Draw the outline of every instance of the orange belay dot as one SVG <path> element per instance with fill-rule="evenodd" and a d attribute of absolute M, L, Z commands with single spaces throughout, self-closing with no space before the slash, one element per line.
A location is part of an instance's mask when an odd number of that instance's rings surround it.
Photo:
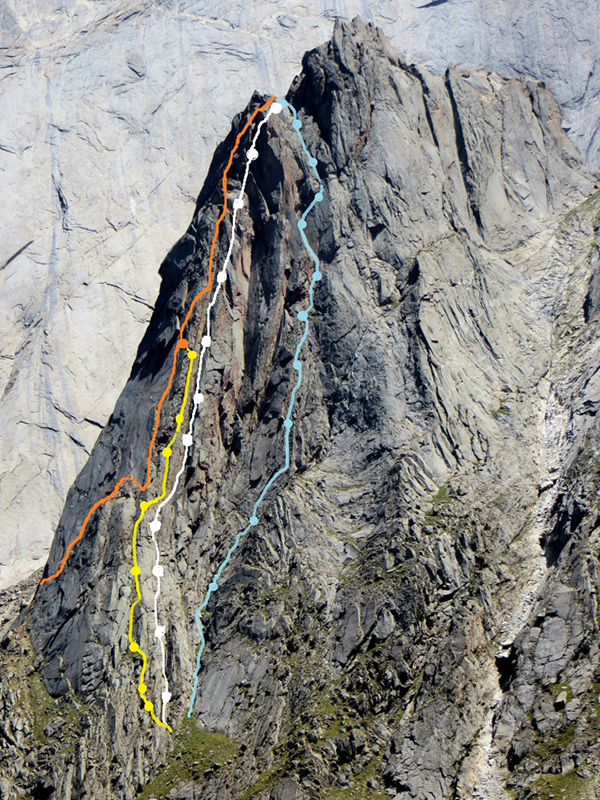
<path fill-rule="evenodd" d="M 151 465 L 153 450 L 159 427 L 161 410 L 164 403 L 170 391 L 176 371 L 178 354 L 181 349 L 185 349 L 188 345 L 188 341 L 183 337 L 183 333 L 190 319 L 195 306 L 200 298 L 210 291 L 212 283 L 212 269 L 215 251 L 220 225 L 225 217 L 227 210 L 227 175 L 232 164 L 234 156 L 244 135 L 258 114 L 265 110 L 278 97 L 274 96 L 253 112 L 242 129 L 237 135 L 234 145 L 230 153 L 229 159 L 222 176 L 222 186 L 224 194 L 223 207 L 220 215 L 217 220 L 210 250 L 208 265 L 208 280 L 206 285 L 192 300 L 179 332 L 179 337 L 173 352 L 173 363 L 167 384 L 157 406 L 154 428 L 149 446 L 146 470 L 146 478 L 143 484 L 138 483 L 136 479 L 129 476 L 121 478 L 109 494 L 94 504 L 88 512 L 81 526 L 77 535 L 67 546 L 59 567 L 56 572 L 42 579 L 40 586 L 54 579 L 62 573 L 73 547 L 82 539 L 88 524 L 95 511 L 108 501 L 114 498 L 123 484 L 128 481 L 133 483 L 141 491 L 145 491 L 150 483 Z"/>

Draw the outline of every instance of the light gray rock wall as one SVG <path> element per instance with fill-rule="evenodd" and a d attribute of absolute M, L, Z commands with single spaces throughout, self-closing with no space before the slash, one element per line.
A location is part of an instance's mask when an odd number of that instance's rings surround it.
<path fill-rule="evenodd" d="M 358 15 L 381 26 L 400 52 L 439 71 L 451 62 L 544 78 L 562 103 L 571 135 L 591 164 L 597 164 L 600 109 L 597 0 L 561 0 L 532 4 L 526 0 L 448 0 L 436 5 L 420 0 L 289 2 L 226 2 L 54 3 L 1 0 L 0 162 L 4 212 L 0 217 L 0 391 L 0 515 L 0 586 L 6 586 L 43 564 L 67 491 L 109 415 L 127 375 L 158 291 L 158 264 L 186 226 L 212 150 L 228 129 L 230 117 L 246 104 L 252 89 L 283 94 L 297 70 L 302 52 L 330 36 L 333 17 Z"/>

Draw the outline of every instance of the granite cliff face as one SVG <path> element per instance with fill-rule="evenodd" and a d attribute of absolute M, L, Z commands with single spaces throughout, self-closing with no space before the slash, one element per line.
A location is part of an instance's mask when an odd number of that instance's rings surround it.
<path fill-rule="evenodd" d="M 193 613 L 237 532 L 244 527 L 259 491 L 284 458 L 282 419 L 291 391 L 290 364 L 300 334 L 296 314 L 306 306 L 310 266 L 296 223 L 315 192 L 305 157 L 284 118 L 271 118 L 251 172 L 226 294 L 218 303 L 190 467 L 175 502 L 165 508 L 159 542 L 166 568 L 162 598 L 167 630 L 173 737 L 152 724 L 135 691 L 141 663 L 128 649 L 127 628 L 132 595 L 131 532 L 141 496 L 127 489 L 97 513 L 59 578 L 43 586 L 2 639 L 0 792 L 40 798 L 371 798 L 544 798 L 566 786 L 574 798 L 598 795 L 600 654 L 596 638 L 598 583 L 598 451 L 599 187 L 561 127 L 560 107 L 545 86 L 460 67 L 436 76 L 397 57 L 375 27 L 336 24 L 333 40 L 307 54 L 287 97 L 298 110 L 327 190 L 309 218 L 306 235 L 320 257 L 323 280 L 318 284 L 294 418 L 291 468 L 266 498 L 262 517 L 236 550 L 205 615 L 206 645 L 191 722 L 186 717 L 198 639 Z M 222 199 L 220 176 L 245 112 L 215 154 L 189 229 L 163 262 L 161 291 L 127 384 L 68 498 L 45 571 L 52 574 L 90 506 L 126 474 L 141 477 L 156 403 L 165 384 L 183 307 L 206 282 L 206 257 Z M 134 629 L 150 655 L 146 684 L 153 698 L 161 691 L 151 612 L 153 545 L 144 531 L 139 541 L 144 601 Z M 182 374 L 165 406 L 151 486 L 159 483 L 160 448 L 169 440 L 181 401 Z M 202 337 L 203 299 L 188 338 L 196 348 Z M 239 189 L 245 159 L 233 162 L 229 188 Z M 228 244 L 228 220 L 216 253 L 221 264 Z"/>
<path fill-rule="evenodd" d="M 446 0 L 440 3 L 417 0 L 322 0 L 318 3 L 216 0 L 143 0 L 134 4 L 105 0 L 86 3 L 0 0 L 0 165 L 3 177 L 3 214 L 0 220 L 0 265 L 4 287 L 0 299 L 0 422 L 3 432 L 0 442 L 0 510 L 4 524 L 0 534 L 0 586 L 7 586 L 43 566 L 68 490 L 114 407 L 151 314 L 158 291 L 157 265 L 188 223 L 198 188 L 215 147 L 227 132 L 232 116 L 247 103 L 251 86 L 265 93 L 284 93 L 297 70 L 299 54 L 331 36 L 332 19 L 357 15 L 382 27 L 408 62 L 423 64 L 440 74 L 453 64 L 544 80 L 561 102 L 569 134 L 591 166 L 598 166 L 600 103 L 598 56 L 599 9 L 596 0 L 570 0 L 566 14 L 564 0 Z"/>

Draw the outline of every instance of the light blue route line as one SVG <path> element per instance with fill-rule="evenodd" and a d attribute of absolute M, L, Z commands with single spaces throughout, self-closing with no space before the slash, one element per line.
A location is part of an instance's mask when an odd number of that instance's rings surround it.
<path fill-rule="evenodd" d="M 187 717 L 191 717 L 197 693 L 202 655 L 206 644 L 201 616 L 208 604 L 212 594 L 219 589 L 218 583 L 224 570 L 241 541 L 254 526 L 258 525 L 258 511 L 267 493 L 276 480 L 288 470 L 290 465 L 290 435 L 293 424 L 292 417 L 296 395 L 302 383 L 302 364 L 300 360 L 300 353 L 309 333 L 309 313 L 314 307 L 314 286 L 322 277 L 319 258 L 311 247 L 305 235 L 306 218 L 316 204 L 322 201 L 324 187 L 317 169 L 317 159 L 310 154 L 301 132 L 302 123 L 295 108 L 285 100 L 277 99 L 280 104 L 289 109 L 293 117 L 292 125 L 296 132 L 303 150 L 319 184 L 319 189 L 297 223 L 303 243 L 315 265 L 309 288 L 309 303 L 307 308 L 298 312 L 297 317 L 304 325 L 304 330 L 296 348 L 292 366 L 298 373 L 297 380 L 292 390 L 288 410 L 284 422 L 285 465 L 273 474 L 264 487 L 255 503 L 247 526 L 237 534 L 224 559 L 213 576 L 203 601 L 196 611 L 195 616 L 201 640 L 197 655 L 192 694 Z"/>

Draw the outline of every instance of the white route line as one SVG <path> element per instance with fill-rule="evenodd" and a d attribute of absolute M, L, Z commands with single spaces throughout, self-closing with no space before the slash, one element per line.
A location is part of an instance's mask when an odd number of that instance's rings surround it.
<path fill-rule="evenodd" d="M 217 284 L 206 312 L 206 332 L 201 341 L 201 350 L 199 354 L 195 391 L 193 398 L 193 407 L 189 422 L 188 432 L 182 435 L 182 442 L 184 446 L 183 460 L 169 495 L 157 505 L 155 515 L 149 526 L 156 551 L 156 562 L 151 571 L 158 581 L 154 597 L 155 636 L 161 645 L 162 675 L 165 688 L 161 694 L 162 704 L 162 721 L 165 722 L 167 704 L 171 698 L 166 670 L 166 653 L 164 640 L 166 627 L 159 624 L 158 605 L 164 568 L 160 563 L 160 552 L 156 536 L 161 527 L 160 517 L 162 510 L 174 496 L 187 463 L 189 452 L 193 444 L 193 428 L 199 405 L 204 401 L 204 395 L 199 391 L 205 354 L 211 345 L 211 312 L 215 305 L 222 286 L 227 281 L 227 266 L 230 261 L 235 240 L 235 231 L 237 212 L 244 206 L 243 198 L 251 164 L 258 158 L 256 144 L 262 128 L 272 114 L 279 114 L 282 109 L 281 103 L 273 102 L 264 118 L 260 121 L 250 147 L 246 154 L 247 162 L 240 192 L 233 204 L 232 231 L 228 251 L 221 270 L 216 274 Z"/>

